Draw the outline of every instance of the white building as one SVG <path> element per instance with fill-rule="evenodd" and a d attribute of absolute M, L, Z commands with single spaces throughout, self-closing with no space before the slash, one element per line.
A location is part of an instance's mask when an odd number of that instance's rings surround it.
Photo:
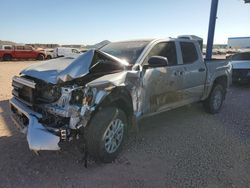
<path fill-rule="evenodd" d="M 250 37 L 230 37 L 232 38 L 228 38 L 228 48 L 250 48 Z"/>

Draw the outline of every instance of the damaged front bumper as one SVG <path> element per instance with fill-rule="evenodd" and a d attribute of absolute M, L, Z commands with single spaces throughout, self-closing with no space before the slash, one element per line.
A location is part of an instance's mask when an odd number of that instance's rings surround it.
<path fill-rule="evenodd" d="M 42 150 L 58 150 L 61 148 L 57 145 L 60 141 L 60 137 L 58 136 L 43 125 L 43 124 L 39 123 L 39 118 L 43 117 L 42 116 L 42 115 L 38 113 L 33 111 L 25 105 L 20 102 L 17 99 L 13 98 L 10 101 L 10 105 L 12 114 L 12 118 L 14 122 L 21 131 L 21 132 L 26 133 L 28 144 L 30 149 L 33 150 L 37 151 Z"/>

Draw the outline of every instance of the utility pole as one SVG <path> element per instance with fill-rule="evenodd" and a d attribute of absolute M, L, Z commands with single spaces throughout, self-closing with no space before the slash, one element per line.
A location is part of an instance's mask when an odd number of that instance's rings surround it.
<path fill-rule="evenodd" d="M 206 55 L 206 59 L 211 59 L 212 57 L 212 53 L 214 37 L 216 21 L 217 17 L 218 1 L 220 0 L 212 0 L 210 13 L 210 17 L 208 33 L 207 44 Z"/>

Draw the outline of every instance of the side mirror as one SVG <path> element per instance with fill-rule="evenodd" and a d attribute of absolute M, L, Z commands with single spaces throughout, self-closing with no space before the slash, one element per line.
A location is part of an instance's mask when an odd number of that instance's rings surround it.
<path fill-rule="evenodd" d="M 148 60 L 148 64 L 147 68 L 153 68 L 160 67 L 164 67 L 168 65 L 168 59 L 166 57 L 158 56 L 153 56 Z"/>

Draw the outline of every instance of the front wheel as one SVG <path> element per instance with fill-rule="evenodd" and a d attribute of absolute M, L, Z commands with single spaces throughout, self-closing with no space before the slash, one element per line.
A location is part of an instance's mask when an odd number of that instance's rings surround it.
<path fill-rule="evenodd" d="M 205 109 L 208 113 L 214 114 L 219 112 L 223 103 L 223 102 L 225 98 L 225 89 L 222 85 L 218 84 L 214 86 L 208 98 L 204 101 L 204 105 Z"/>
<path fill-rule="evenodd" d="M 87 128 L 86 136 L 87 140 L 87 146 L 89 153 L 95 160 L 100 161 L 106 163 L 112 162 L 117 156 L 121 151 L 126 137 L 128 124 L 127 118 L 125 113 L 121 109 L 114 107 L 107 107 L 103 108 L 95 114 Z"/>
<path fill-rule="evenodd" d="M 40 54 L 37 56 L 37 60 L 44 60 L 45 58 L 46 57 L 42 54 Z"/>
<path fill-rule="evenodd" d="M 11 61 L 12 60 L 12 56 L 9 54 L 5 54 L 3 57 L 3 61 Z"/>
<path fill-rule="evenodd" d="M 47 55 L 47 59 L 49 60 L 53 58 L 52 57 L 51 55 Z"/>

